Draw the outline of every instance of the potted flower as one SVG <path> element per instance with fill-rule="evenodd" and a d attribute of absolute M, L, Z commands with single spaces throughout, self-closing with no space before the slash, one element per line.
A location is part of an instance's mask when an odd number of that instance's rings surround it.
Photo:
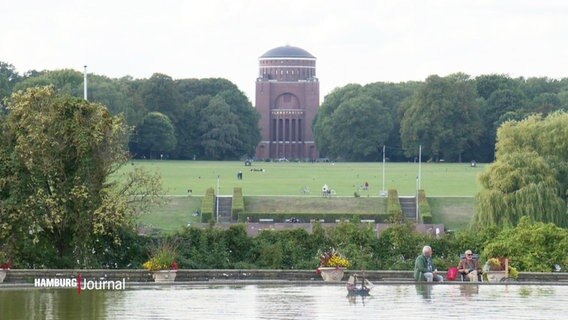
<path fill-rule="evenodd" d="M 484 267 L 484 277 L 486 277 L 486 280 L 490 282 L 498 282 L 506 280 L 510 278 L 516 279 L 518 276 L 518 272 L 516 268 L 509 266 L 509 258 L 489 258 Z"/>
<path fill-rule="evenodd" d="M 330 249 L 322 253 L 321 252 L 318 254 L 319 262 L 319 266 L 316 271 L 321 275 L 324 281 L 339 281 L 343 278 L 344 270 L 350 266 L 349 260 L 342 255 L 339 251 L 334 248 L 330 248 Z"/>
<path fill-rule="evenodd" d="M 170 283 L 175 281 L 178 266 L 175 260 L 176 258 L 176 249 L 174 245 L 164 242 L 159 246 L 152 249 L 150 257 L 143 265 L 145 269 L 153 272 L 153 278 L 156 283 Z"/>

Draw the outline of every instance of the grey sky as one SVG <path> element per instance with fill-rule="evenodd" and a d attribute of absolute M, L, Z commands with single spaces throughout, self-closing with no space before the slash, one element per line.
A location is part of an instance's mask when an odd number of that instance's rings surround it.
<path fill-rule="evenodd" d="M 567 77 L 565 68 L 568 56 L 568 1 L 522 1 L 517 0 L 481 1 L 432 0 L 424 1 L 356 1 L 304 0 L 273 1 L 269 0 L 139 1 L 102 0 L 96 1 L 26 1 L 0 0 L 0 60 L 15 65 L 18 71 L 70 68 L 82 71 L 82 66 L 87 64 L 90 72 L 116 78 L 128 75 L 138 78 L 149 78 L 155 71 L 177 78 L 223 77 L 232 81 L 254 101 L 254 84 L 258 69 L 258 57 L 271 48 L 287 44 L 302 47 L 317 57 L 317 74 L 320 80 L 322 98 L 334 88 L 350 83 L 393 82 L 424 79 L 431 74 L 445 75 L 457 72 L 464 72 L 471 75 L 502 73 L 515 77 L 547 76 L 553 78 Z"/>

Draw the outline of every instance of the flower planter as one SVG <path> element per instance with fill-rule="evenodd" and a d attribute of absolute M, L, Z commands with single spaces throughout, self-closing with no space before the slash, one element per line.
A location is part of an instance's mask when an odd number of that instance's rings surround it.
<path fill-rule="evenodd" d="M 507 277 L 506 271 L 485 271 L 485 273 L 487 276 L 487 278 L 488 282 L 499 282 L 503 279 Z"/>
<path fill-rule="evenodd" d="M 318 270 L 320 273 L 324 281 L 341 281 L 344 275 L 344 270 L 347 268 L 341 267 L 319 267 Z"/>
<path fill-rule="evenodd" d="M 153 273 L 154 282 L 159 283 L 171 283 L 175 281 L 176 275 L 177 270 L 158 270 Z"/>
<path fill-rule="evenodd" d="M 7 272 L 7 271 L 0 269 L 0 283 L 4 283 L 3 282 L 6 276 Z"/>

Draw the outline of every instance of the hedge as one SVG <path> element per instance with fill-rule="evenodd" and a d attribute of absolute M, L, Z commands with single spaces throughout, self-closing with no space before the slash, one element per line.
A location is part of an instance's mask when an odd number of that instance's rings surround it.
<path fill-rule="evenodd" d="M 387 213 L 389 216 L 396 217 L 401 217 L 403 214 L 399 199 L 397 190 L 395 189 L 389 189 L 388 191 L 387 206 Z"/>
<path fill-rule="evenodd" d="M 301 223 L 311 222 L 312 220 L 317 221 L 324 220 L 324 222 L 336 222 L 336 220 L 349 221 L 358 220 L 356 221 L 369 220 L 373 220 L 377 223 L 383 223 L 388 221 L 389 215 L 387 214 L 364 214 L 342 213 L 300 213 L 296 214 L 290 213 L 260 213 L 251 213 L 247 214 L 241 213 L 238 217 L 238 221 L 246 221 L 255 222 L 259 222 L 259 219 L 273 219 L 273 222 L 284 222 L 291 218 L 299 218 Z"/>
<path fill-rule="evenodd" d="M 418 191 L 418 203 L 421 222 L 425 224 L 431 224 L 432 222 L 432 212 L 426 197 L 425 191 L 421 189 L 421 190 Z"/>
<path fill-rule="evenodd" d="M 210 222 L 213 218 L 213 214 L 215 205 L 215 192 L 213 188 L 208 188 L 206 191 L 204 198 L 202 199 L 201 206 L 201 221 L 202 223 L 206 223 Z"/>
<path fill-rule="evenodd" d="M 238 187 L 235 187 L 233 191 L 232 205 L 231 210 L 231 216 L 233 221 L 240 220 L 241 222 L 246 220 L 243 220 L 245 219 L 239 220 L 239 216 L 243 216 L 244 212 L 244 200 L 242 192 L 242 188 Z"/>

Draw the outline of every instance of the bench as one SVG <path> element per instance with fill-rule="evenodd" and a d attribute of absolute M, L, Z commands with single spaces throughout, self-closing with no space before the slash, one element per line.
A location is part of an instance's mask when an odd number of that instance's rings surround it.
<path fill-rule="evenodd" d="M 361 222 L 364 223 L 375 223 L 375 219 L 362 219 Z"/>
<path fill-rule="evenodd" d="M 271 219 L 266 218 L 262 218 L 258 220 L 261 223 L 267 223 L 274 222 L 274 219 L 270 218 Z"/>

